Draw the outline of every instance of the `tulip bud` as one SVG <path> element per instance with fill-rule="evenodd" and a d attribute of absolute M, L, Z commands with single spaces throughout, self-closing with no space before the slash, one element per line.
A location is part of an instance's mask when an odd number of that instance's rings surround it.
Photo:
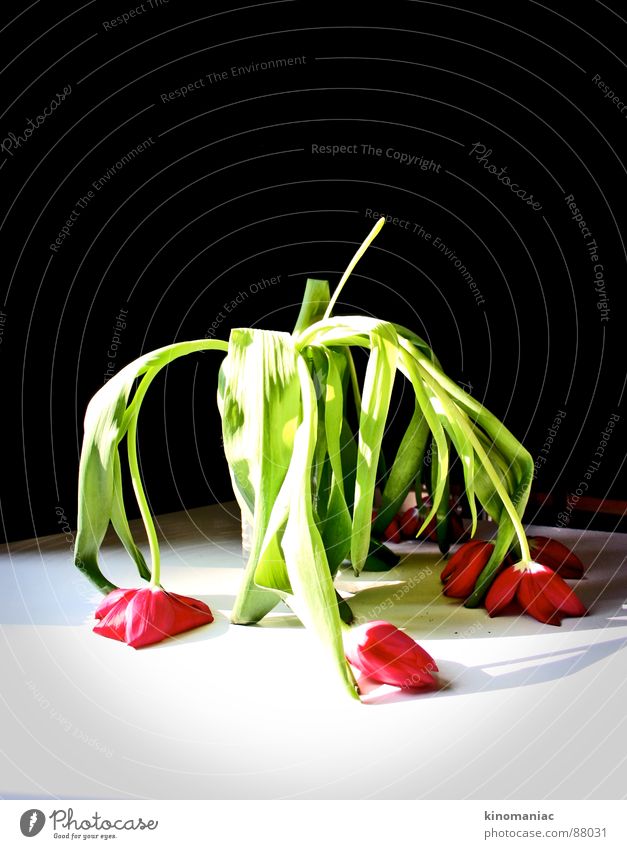
<path fill-rule="evenodd" d="M 408 539 L 415 539 L 422 523 L 419 512 L 417 507 L 411 507 L 399 515 L 398 523 L 401 534 Z"/>
<path fill-rule="evenodd" d="M 385 529 L 383 533 L 383 538 L 386 542 L 397 543 L 401 542 L 401 536 L 400 532 L 398 519 L 394 517 Z"/>
<path fill-rule="evenodd" d="M 209 607 L 199 600 L 168 592 L 159 587 L 150 586 L 139 589 L 117 589 L 108 594 L 96 610 L 95 617 L 101 621 L 94 628 L 94 632 L 103 636 L 124 642 L 135 648 L 159 642 L 166 638 L 214 621 Z"/>
<path fill-rule="evenodd" d="M 383 621 L 373 621 L 352 629 L 345 637 L 345 646 L 346 658 L 352 665 L 374 681 L 404 688 L 412 688 L 432 686 L 436 685 L 436 680 L 431 673 L 437 671 L 437 666 L 433 658 L 408 635 L 390 623 Z"/>
<path fill-rule="evenodd" d="M 466 598 L 473 592 L 478 578 L 491 556 L 494 549 L 493 543 L 477 540 L 472 540 L 461 545 L 449 560 L 441 574 L 441 580 L 445 584 L 444 593 L 447 597 L 460 598 Z"/>
<path fill-rule="evenodd" d="M 577 555 L 564 545 L 556 540 L 541 536 L 537 536 L 528 539 L 531 556 L 534 561 L 548 567 L 565 579 L 578 579 L 582 577 L 585 570 L 583 564 Z"/>
<path fill-rule="evenodd" d="M 510 603 L 517 602 L 522 610 L 544 624 L 560 625 L 563 617 L 577 617 L 586 615 L 586 609 L 577 596 L 557 573 L 548 567 L 536 562 L 522 562 L 505 569 L 496 577 L 487 594 L 485 604 L 490 616 L 503 612 Z"/>

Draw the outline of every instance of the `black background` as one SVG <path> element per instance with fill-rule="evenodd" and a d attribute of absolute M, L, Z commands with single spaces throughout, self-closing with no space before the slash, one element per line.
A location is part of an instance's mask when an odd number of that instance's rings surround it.
<path fill-rule="evenodd" d="M 117 315 L 128 310 L 114 361 L 115 371 L 142 352 L 179 340 L 203 337 L 221 314 L 216 335 L 224 339 L 234 325 L 292 329 L 307 275 L 336 281 L 371 225 L 368 208 L 412 222 L 409 229 L 387 224 L 344 290 L 340 312 L 363 311 L 410 326 L 429 340 L 447 371 L 501 417 L 537 458 L 558 411 L 566 412 L 535 483 L 545 505 L 534 502 L 526 518 L 554 522 L 593 459 L 609 418 L 619 415 L 625 376 L 624 290 L 627 260 L 623 234 L 626 165 L 621 161 L 627 117 L 592 80 L 596 74 L 627 103 L 624 44 L 627 30 L 620 3 L 458 3 L 313 4 L 292 0 L 243 7 L 176 2 L 136 5 L 96 1 L 89 3 L 3 4 L 0 136 L 18 135 L 69 84 L 72 93 L 19 148 L 0 153 L 2 263 L 4 298 L 0 359 L 2 370 L 2 520 L 9 540 L 57 531 L 59 510 L 74 523 L 78 461 L 85 403 L 103 383 Z M 209 353 L 180 361 L 153 385 L 140 419 L 142 461 L 152 508 L 160 513 L 231 497 L 215 399 L 218 355 Z M 617 422 L 586 495 L 625 500 L 623 417 Z M 149 138 L 153 143 L 118 171 L 86 204 L 56 254 L 49 248 L 82 195 L 123 156 Z M 572 193 L 599 247 L 607 298 L 604 317 L 586 244 L 564 199 Z M 491 150 L 490 161 L 533 195 L 543 208 L 534 210 L 487 171 L 469 152 L 476 142 Z M 453 261 L 412 230 L 416 223 L 451 248 L 472 276 L 485 303 L 479 304 Z M 439 164 L 437 173 L 402 164 L 385 151 L 422 156 Z M 292 57 L 298 63 L 234 75 L 230 68 Z M 357 153 L 321 155 L 311 145 L 357 145 Z M 205 86 L 165 103 L 162 96 L 204 77 Z M 143 9 L 124 25 L 103 25 L 133 8 Z M 599 517 L 574 513 L 569 522 L 599 525 Z M 279 281 L 255 293 L 253 283 L 281 275 Z M 223 306 L 241 291 L 241 303 L 229 313 Z M 228 78 L 210 84 L 205 75 L 224 71 Z M 361 144 L 381 149 L 381 155 L 362 153 Z"/>

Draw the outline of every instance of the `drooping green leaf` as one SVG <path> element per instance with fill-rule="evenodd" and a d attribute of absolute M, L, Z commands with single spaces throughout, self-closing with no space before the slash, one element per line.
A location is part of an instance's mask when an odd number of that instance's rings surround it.
<path fill-rule="evenodd" d="M 328 281 L 308 278 L 306 282 L 306 286 L 300 310 L 293 332 L 295 334 L 299 333 L 314 323 L 322 319 L 329 304 L 330 300 L 330 290 Z"/>
<path fill-rule="evenodd" d="M 114 489 L 111 510 L 111 523 L 118 537 L 136 564 L 140 576 L 146 580 L 150 580 L 151 574 L 146 564 L 143 554 L 135 542 L 128 521 L 124 506 L 120 454 L 117 450 L 114 455 Z"/>
<path fill-rule="evenodd" d="M 351 561 L 356 575 L 362 570 L 368 553 L 371 530 L 371 517 L 379 454 L 388 414 L 399 352 L 396 332 L 389 323 L 381 322 L 370 329 L 370 354 L 364 381 L 358 439 L 358 451 L 351 545 Z"/>
<path fill-rule="evenodd" d="M 119 461 L 118 448 L 132 421 L 136 422 L 141 400 L 133 406 L 134 400 L 128 403 L 135 379 L 148 372 L 155 373 L 179 357 L 205 350 L 227 351 L 226 341 L 205 339 L 169 345 L 142 356 L 128 365 L 106 383 L 92 398 L 87 408 L 84 425 L 84 433 L 79 472 L 78 523 L 75 550 L 75 564 L 103 592 L 109 592 L 116 587 L 100 572 L 98 553 L 110 522 L 115 518 L 116 529 L 121 531 L 123 542 L 134 558 L 141 573 L 146 574 L 142 556 L 134 552 L 135 545 L 132 541 L 121 499 L 120 479 L 116 469 Z"/>
<path fill-rule="evenodd" d="M 352 523 L 344 492 L 344 478 L 342 464 L 341 430 L 344 416 L 344 405 L 341 376 L 338 364 L 342 362 L 341 354 L 326 349 L 327 366 L 324 405 L 324 426 L 330 471 L 330 480 L 325 514 L 319 526 L 332 576 L 336 573 L 339 566 L 348 554 L 350 546 Z"/>
<path fill-rule="evenodd" d="M 503 423 L 478 401 L 460 387 L 445 374 L 439 366 L 416 350 L 415 355 L 421 367 L 432 375 L 466 413 L 471 419 L 477 423 L 503 458 L 507 458 L 506 465 L 512 468 L 520 490 L 517 506 L 519 510 L 519 515 L 522 516 L 533 477 L 534 464 L 531 455 L 513 435 Z"/>
<path fill-rule="evenodd" d="M 340 438 L 341 449 L 340 453 L 343 477 L 345 499 L 351 514 L 354 508 L 356 475 L 358 448 L 354 435 L 345 417 L 342 422 Z"/>
<path fill-rule="evenodd" d="M 382 499 L 373 528 L 375 534 L 382 534 L 400 508 L 417 476 L 422 464 L 429 432 L 428 424 L 420 406 L 416 400 L 412 417 L 402 439 L 388 476 L 382 495 Z"/>
<path fill-rule="evenodd" d="M 435 514 L 436 526 L 436 539 L 441 553 L 446 554 L 449 549 L 449 535 L 448 530 L 449 526 L 450 506 L 450 488 L 449 475 L 447 474 L 441 496 L 438 500 Z M 439 461 L 439 454 L 437 448 L 437 444 L 432 443 L 431 464 L 431 473 L 430 477 L 431 483 L 431 496 L 435 501 L 435 495 L 440 478 Z M 447 455 L 450 451 L 450 442 L 446 427 L 444 427 L 447 447 Z"/>
<path fill-rule="evenodd" d="M 460 408 L 441 386 L 417 363 L 418 368 L 424 383 L 437 401 L 438 414 L 443 427 L 452 441 L 462 465 L 466 492 L 471 513 L 472 523 L 472 535 L 476 532 L 477 518 L 474 489 L 475 485 L 475 452 L 469 435 L 472 424 L 464 410 Z M 448 545 L 447 535 L 442 532 L 442 538 L 438 537 L 441 548 Z M 448 494 L 445 494 L 447 517 L 448 519 L 449 503 Z M 440 528 L 440 517 L 438 517 L 438 528 Z"/>
<path fill-rule="evenodd" d="M 388 571 L 395 567 L 399 563 L 401 558 L 388 547 L 384 544 L 371 537 L 368 554 L 363 570 L 377 572 Z"/>
<path fill-rule="evenodd" d="M 437 457 L 436 475 L 432 483 L 432 505 L 418 533 L 422 533 L 437 513 L 441 503 L 445 501 L 449 464 L 449 451 L 447 437 L 438 415 L 440 406 L 434 403 L 434 396 L 428 392 L 416 363 L 411 352 L 413 346 L 406 341 L 400 350 L 402 371 L 411 382 L 417 399 L 435 442 Z"/>
<path fill-rule="evenodd" d="M 282 545 L 292 590 L 286 601 L 305 625 L 315 631 L 332 659 L 346 688 L 352 697 L 358 697 L 356 683 L 344 655 L 340 617 L 336 595 L 322 539 L 314 521 L 311 499 L 311 465 L 313 457 L 317 427 L 317 412 L 314 388 L 304 358 L 298 357 L 298 375 L 300 380 L 302 404 L 302 421 L 296 434 L 289 474 L 291 482 L 290 493 L 291 498 L 289 514 L 282 540 Z"/>
<path fill-rule="evenodd" d="M 233 329 L 230 334 L 228 355 L 223 364 L 222 395 L 220 405 L 222 415 L 224 448 L 240 509 L 252 512 L 253 535 L 251 552 L 245 571 L 244 578 L 232 612 L 232 621 L 241 624 L 257 622 L 277 604 L 277 594 L 256 584 L 255 576 L 270 517 L 289 467 L 301 408 L 299 379 L 296 370 L 296 354 L 292 337 L 288 334 L 256 329 Z"/>

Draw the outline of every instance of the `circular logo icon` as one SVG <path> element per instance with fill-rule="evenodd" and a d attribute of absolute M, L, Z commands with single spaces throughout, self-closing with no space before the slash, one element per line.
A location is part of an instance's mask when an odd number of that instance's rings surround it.
<path fill-rule="evenodd" d="M 40 809 L 29 809 L 22 814 L 20 821 L 20 828 L 23 835 L 27 837 L 32 837 L 40 833 L 44 826 L 45 822 L 45 815 Z"/>

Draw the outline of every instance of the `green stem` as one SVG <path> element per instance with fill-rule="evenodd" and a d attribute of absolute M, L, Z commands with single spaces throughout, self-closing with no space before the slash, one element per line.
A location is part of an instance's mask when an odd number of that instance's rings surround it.
<path fill-rule="evenodd" d="M 364 241 L 351 260 L 332 296 L 323 316 L 323 320 L 329 318 L 337 300 L 348 278 L 363 255 L 371 243 L 377 235 L 385 223 L 385 218 L 379 218 Z"/>
<path fill-rule="evenodd" d="M 146 376 L 140 385 L 133 400 L 135 402 L 141 392 L 135 411 L 128 425 L 127 438 L 127 448 L 129 468 L 133 487 L 140 512 L 147 535 L 149 544 L 151 559 L 151 586 L 160 586 L 160 550 L 156 531 L 142 483 L 137 454 L 137 426 L 139 409 L 144 395 L 159 369 L 152 369 Z"/>

